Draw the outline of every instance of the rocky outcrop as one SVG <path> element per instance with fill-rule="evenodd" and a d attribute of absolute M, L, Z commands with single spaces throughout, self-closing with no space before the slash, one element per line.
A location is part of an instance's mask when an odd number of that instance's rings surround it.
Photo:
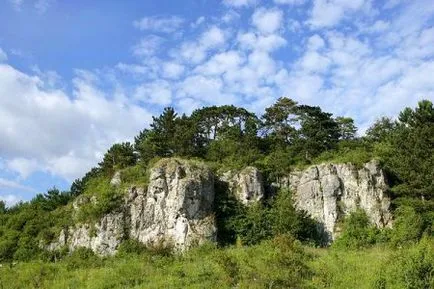
<path fill-rule="evenodd" d="M 359 168 L 351 164 L 324 164 L 312 166 L 302 171 L 296 171 L 290 174 L 290 176 L 284 180 L 282 185 L 290 188 L 293 193 L 294 203 L 297 208 L 305 211 L 322 225 L 332 241 L 339 234 L 339 222 L 345 216 L 359 208 L 364 210 L 373 224 L 380 228 L 391 226 L 392 220 L 392 216 L 389 210 L 390 204 L 390 200 L 386 193 L 388 187 L 385 178 L 384 174 L 377 161 L 372 161 Z"/>
<path fill-rule="evenodd" d="M 191 246 L 199 244 L 206 240 L 215 240 L 216 232 L 213 213 L 214 193 L 214 181 L 212 171 L 203 165 L 191 165 L 174 160 L 170 160 L 152 169 L 150 176 L 150 182 L 146 195 L 137 190 L 130 198 L 133 200 L 130 206 L 130 237 L 143 243 L 153 245 L 166 244 L 182 250 Z"/>
<path fill-rule="evenodd" d="M 79 247 L 89 248 L 100 255 L 111 255 L 116 252 L 121 242 L 127 238 L 134 239 L 151 247 L 172 247 L 176 250 L 182 251 L 192 246 L 200 244 L 207 240 L 216 241 L 216 223 L 213 210 L 214 202 L 214 177 L 210 169 L 203 164 L 177 159 L 165 159 L 157 163 L 151 170 L 147 188 L 133 186 L 126 190 L 123 202 L 116 209 L 100 218 L 97 222 L 77 224 L 62 231 L 58 240 L 45 247 L 51 250 L 66 246 L 73 250 Z M 279 182 L 279 186 L 289 188 L 293 193 L 294 203 L 297 209 L 305 211 L 318 222 L 327 235 L 328 241 L 332 241 L 339 233 L 339 224 L 344 217 L 359 208 L 365 211 L 373 224 L 380 228 L 391 226 L 392 216 L 389 210 L 390 200 L 387 195 L 387 185 L 384 174 L 378 162 L 372 161 L 359 168 L 351 164 L 324 164 L 312 166 L 304 170 L 295 171 Z M 265 199 L 264 181 L 260 171 L 252 166 L 237 172 L 229 171 L 219 174 L 217 181 L 219 189 L 223 188 L 246 206 Z M 73 202 L 72 207 L 75 213 L 79 212 L 83 206 L 91 204 L 98 205 L 98 197 L 82 195 Z M 117 191 L 124 186 L 121 173 L 116 173 L 111 182 L 112 188 Z"/>
<path fill-rule="evenodd" d="M 239 201 L 245 205 L 249 205 L 253 203 L 257 202 L 263 199 L 265 195 L 263 179 L 261 172 L 257 168 L 253 167 L 247 167 L 242 170 L 238 172 L 228 171 L 223 173 L 219 178 L 219 180 L 227 184 L 229 190 Z"/>
<path fill-rule="evenodd" d="M 159 161 L 151 170 L 148 189 L 133 187 L 127 190 L 125 197 L 124 204 L 111 213 L 104 215 L 96 224 L 79 224 L 62 231 L 57 241 L 49 245 L 48 249 L 54 250 L 62 246 L 68 246 L 71 251 L 79 247 L 89 248 L 99 255 L 113 255 L 122 241 L 127 237 L 137 240 L 149 246 L 170 247 L 181 251 L 208 240 L 214 241 L 216 237 L 216 230 L 214 216 L 212 210 L 214 199 L 214 180 L 211 171 L 201 164 L 173 159 Z M 92 200 L 83 196 L 75 201 L 73 205 L 75 211 L 80 211 L 80 207 Z M 112 185 L 118 186 L 120 182 L 120 175 L 116 174 L 116 181 L 112 181 Z"/>

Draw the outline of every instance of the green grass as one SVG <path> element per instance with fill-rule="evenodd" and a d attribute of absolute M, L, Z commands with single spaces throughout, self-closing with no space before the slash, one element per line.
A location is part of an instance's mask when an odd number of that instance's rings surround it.
<path fill-rule="evenodd" d="M 287 237 L 278 237 L 273 240 L 249 247 L 238 247 L 234 246 L 220 249 L 211 244 L 206 244 L 182 255 L 174 256 L 164 256 L 145 251 L 140 254 L 124 253 L 117 256 L 104 259 L 86 255 L 81 261 L 74 254 L 57 263 L 45 263 L 37 261 L 19 264 L 10 268 L 6 263 L 0 270 L 0 288 L 16 289 L 29 288 L 90 288 L 94 289 L 113 288 L 294 288 L 373 289 L 431 289 L 434 284 L 434 240 L 426 239 L 417 244 L 407 248 L 395 249 L 384 245 L 356 251 L 332 249 L 321 249 L 303 246 Z"/>

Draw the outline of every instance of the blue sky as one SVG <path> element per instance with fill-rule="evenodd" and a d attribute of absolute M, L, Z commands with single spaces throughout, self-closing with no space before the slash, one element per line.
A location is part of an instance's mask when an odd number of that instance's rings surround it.
<path fill-rule="evenodd" d="M 337 116 L 350 116 L 355 119 L 361 133 L 379 116 L 395 116 L 404 106 L 413 106 L 422 98 L 434 100 L 434 6 L 432 0 L 276 0 L 264 1 L 258 0 L 122 1 L 0 0 L 0 198 L 11 204 L 21 200 L 27 200 L 53 186 L 64 189 L 98 162 L 111 143 L 130 140 L 142 129 L 148 125 L 152 115 L 158 114 L 166 106 L 173 106 L 180 112 L 188 113 L 201 106 L 216 104 L 233 104 L 245 107 L 259 114 L 280 96 L 287 96 L 303 104 L 318 105 Z"/>

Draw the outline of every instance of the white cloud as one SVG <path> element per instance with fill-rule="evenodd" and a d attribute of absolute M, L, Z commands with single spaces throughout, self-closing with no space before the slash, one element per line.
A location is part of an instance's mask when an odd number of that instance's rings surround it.
<path fill-rule="evenodd" d="M 200 40 L 200 44 L 204 47 L 206 48 L 210 48 L 217 47 L 225 43 L 225 32 L 216 26 L 212 26 L 212 27 L 203 33 Z"/>
<path fill-rule="evenodd" d="M 163 73 L 162 71 L 163 77 L 171 79 L 177 79 L 184 73 L 185 69 L 185 67 L 184 66 L 174 62 L 165 62 L 163 65 Z"/>
<path fill-rule="evenodd" d="M 239 7 L 252 6 L 257 4 L 259 0 L 224 0 L 223 3 L 228 6 L 237 7 Z"/>
<path fill-rule="evenodd" d="M 317 34 L 316 34 L 312 36 L 308 39 L 307 49 L 315 51 L 324 47 L 325 45 L 325 43 L 322 37 Z"/>
<path fill-rule="evenodd" d="M 141 19 L 133 22 L 133 25 L 140 30 L 145 31 L 147 30 L 150 31 L 168 33 L 174 32 L 181 28 L 181 27 L 185 21 L 183 18 L 176 16 L 170 16 L 166 17 L 162 16 L 153 16 L 151 17 L 144 17 Z"/>
<path fill-rule="evenodd" d="M 231 10 L 227 12 L 221 17 L 221 20 L 225 23 L 230 23 L 240 18 L 240 14 L 232 10 Z"/>
<path fill-rule="evenodd" d="M 225 31 L 216 26 L 212 26 L 202 33 L 199 37 L 197 41 L 185 42 L 182 43 L 179 51 L 173 53 L 182 57 L 182 59 L 190 63 L 197 64 L 203 61 L 206 57 L 208 52 L 211 50 L 220 48 L 225 45 L 226 40 L 227 36 Z"/>
<path fill-rule="evenodd" d="M 283 38 L 277 34 L 273 34 L 265 36 L 258 36 L 251 32 L 239 34 L 237 38 L 242 49 L 253 50 L 258 50 L 266 52 L 271 52 L 276 50 L 286 45 L 287 41 Z"/>
<path fill-rule="evenodd" d="M 0 200 L 4 201 L 7 207 L 11 207 L 15 205 L 21 201 L 24 200 L 19 196 L 11 194 L 6 194 L 8 195 L 0 195 Z"/>
<path fill-rule="evenodd" d="M 3 188 L 16 189 L 22 190 L 30 192 L 34 192 L 36 191 L 32 188 L 27 186 L 22 185 L 19 183 L 15 181 L 7 180 L 9 179 L 0 178 L 0 188 L 3 187 Z"/>
<path fill-rule="evenodd" d="M 155 54 L 162 43 L 163 43 L 164 39 L 158 36 L 154 35 L 149 35 L 149 36 L 142 38 L 139 43 L 134 46 L 133 46 L 132 50 L 134 55 L 142 57 L 150 56 Z"/>
<path fill-rule="evenodd" d="M 195 72 L 205 75 L 219 75 L 224 73 L 233 71 L 238 70 L 239 66 L 245 61 L 245 57 L 237 51 L 232 50 L 214 55 L 210 60 L 202 65 L 198 66 L 195 70 Z"/>
<path fill-rule="evenodd" d="M 275 8 L 271 9 L 259 8 L 254 13 L 252 16 L 252 23 L 261 33 L 266 34 L 270 34 L 274 33 L 281 28 L 283 17 L 283 12 L 280 10 Z"/>
<path fill-rule="evenodd" d="M 3 48 L 0 48 L 0 63 L 5 62 L 6 62 L 8 58 L 6 53 L 1 49 Z"/>
<path fill-rule="evenodd" d="M 342 0 L 314 0 L 313 7 L 311 13 L 311 18 L 307 21 L 312 27 L 316 28 L 327 27 L 331 27 L 337 24 L 344 18 L 355 12 L 360 11 L 364 8 L 364 9 L 369 10 L 370 6 L 370 0 L 354 0 L 350 1 Z"/>
<path fill-rule="evenodd" d="M 143 84 L 136 88 L 134 98 L 143 101 L 147 103 L 155 104 L 163 106 L 166 106 L 170 104 L 172 100 L 172 92 L 169 83 L 165 81 L 162 80 L 144 84 Z"/>
<path fill-rule="evenodd" d="M 8 169 L 18 172 L 23 179 L 36 171 L 47 172 L 71 180 L 82 175 L 92 166 L 96 165 L 100 157 L 112 143 L 130 139 L 150 121 L 151 115 L 144 109 L 136 105 L 121 93 L 115 93 L 108 95 L 97 88 L 98 76 L 91 73 L 79 72 L 73 83 L 73 95 L 69 96 L 61 90 L 46 90 L 43 82 L 39 77 L 23 73 L 8 65 L 0 65 L 0 131 L 0 152 Z"/>
<path fill-rule="evenodd" d="M 197 18 L 197 20 L 189 25 L 193 28 L 196 28 L 200 26 L 200 25 L 204 23 L 206 18 L 204 16 L 200 16 L 202 17 Z"/>

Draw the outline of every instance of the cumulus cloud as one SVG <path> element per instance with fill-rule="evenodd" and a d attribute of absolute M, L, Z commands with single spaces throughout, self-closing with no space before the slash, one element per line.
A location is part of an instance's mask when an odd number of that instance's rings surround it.
<path fill-rule="evenodd" d="M 141 57 L 151 56 L 155 54 L 160 46 L 164 42 L 164 38 L 154 35 L 150 35 L 141 39 L 140 42 L 133 46 L 132 50 L 134 55 Z"/>
<path fill-rule="evenodd" d="M 171 33 L 176 31 L 181 28 L 185 21 L 184 19 L 178 16 L 152 16 L 150 17 L 144 17 L 139 20 L 134 21 L 133 24 L 137 29 L 144 31 L 149 31 L 167 33 Z"/>
<path fill-rule="evenodd" d="M 188 41 L 181 44 L 181 49 L 175 53 L 179 54 L 183 60 L 189 63 L 196 64 L 200 63 L 207 57 L 207 53 L 211 50 L 215 49 L 220 48 L 224 45 L 227 37 L 226 32 L 217 26 L 213 25 L 199 36 L 197 40 L 193 41 Z"/>
<path fill-rule="evenodd" d="M 313 7 L 311 13 L 311 18 L 307 21 L 312 27 L 316 28 L 327 27 L 331 27 L 337 24 L 345 17 L 347 17 L 353 13 L 362 11 L 363 7 L 365 9 L 364 13 L 365 12 L 370 10 L 370 0 L 354 0 L 350 1 L 334 0 L 314 0 Z"/>
<path fill-rule="evenodd" d="M 36 191 L 32 188 L 21 184 L 15 181 L 9 180 L 8 179 L 0 178 L 0 188 L 17 189 L 25 191 L 34 192 Z"/>
<path fill-rule="evenodd" d="M 37 171 L 45 171 L 64 178 L 70 180 L 80 176 L 99 161 L 100 157 L 112 143 L 130 139 L 150 121 L 151 114 L 143 108 L 135 104 L 124 95 L 117 93 L 108 95 L 96 86 L 98 76 L 91 73 L 79 72 L 73 83 L 73 95 L 68 95 L 62 90 L 45 90 L 43 81 L 37 76 L 26 74 L 8 65 L 0 65 L 0 140 L 0 152 L 6 163 L 7 168 L 20 174 L 23 179 Z"/>
<path fill-rule="evenodd" d="M 266 34 L 271 34 L 275 32 L 281 27 L 283 18 L 283 12 L 278 9 L 270 9 L 258 8 L 252 16 L 252 23 L 261 33 Z"/>

